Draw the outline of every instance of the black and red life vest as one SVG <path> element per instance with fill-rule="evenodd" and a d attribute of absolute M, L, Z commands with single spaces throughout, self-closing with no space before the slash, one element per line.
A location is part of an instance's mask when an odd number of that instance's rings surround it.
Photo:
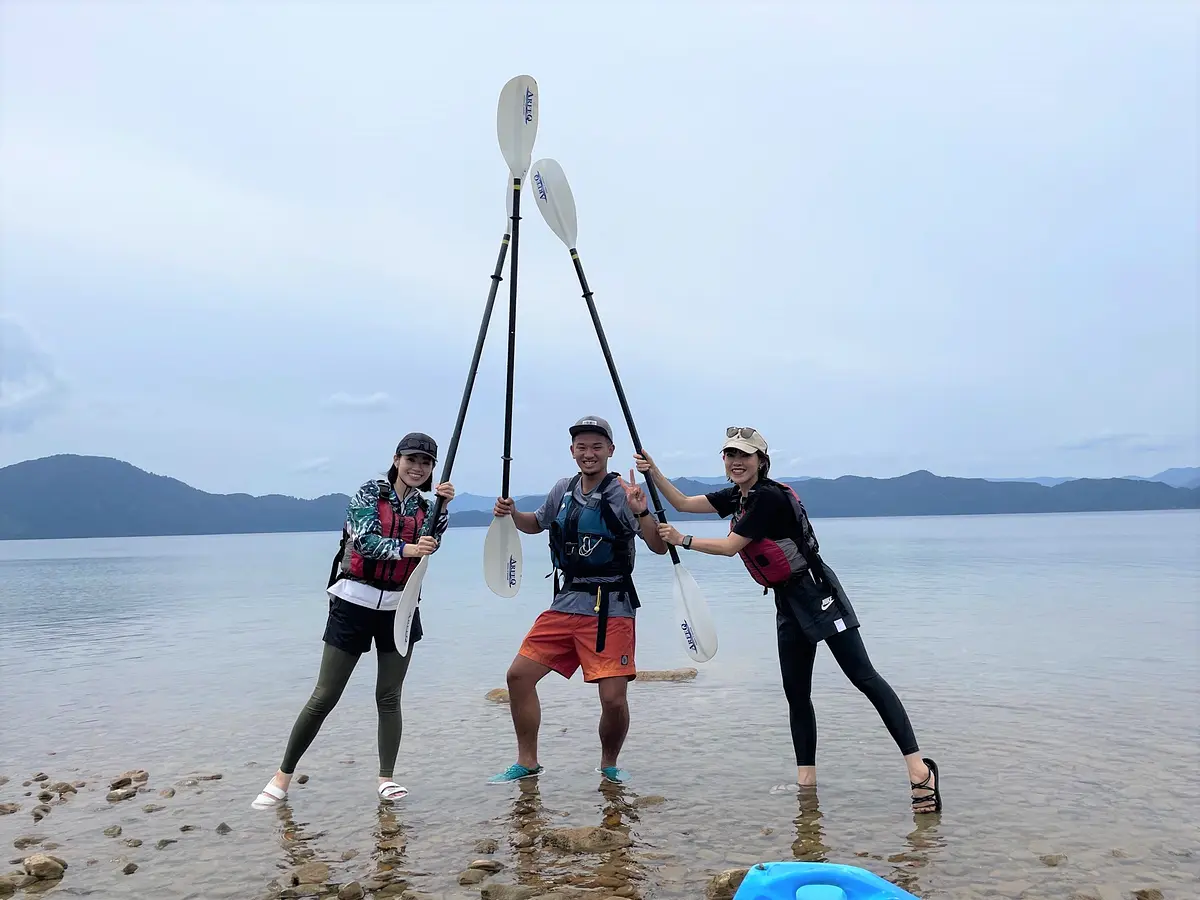
<path fill-rule="evenodd" d="M 401 591 L 421 558 L 383 559 L 365 558 L 348 539 L 347 531 L 344 526 L 341 544 L 330 576 L 329 587 L 340 578 L 361 582 L 384 591 Z M 415 542 L 428 514 L 425 504 L 419 500 L 414 515 L 404 515 L 393 503 L 394 490 L 391 484 L 384 479 L 379 479 L 379 495 L 376 506 L 380 525 L 380 535 L 385 538 L 398 538 L 407 543 Z M 349 560 L 342 561 L 348 545 Z"/>
<path fill-rule="evenodd" d="M 790 486 L 764 478 L 760 483 L 762 488 L 778 490 L 789 500 L 795 519 L 793 532 L 785 538 L 759 538 L 748 543 L 738 554 L 753 579 L 764 587 L 764 593 L 770 588 L 783 585 L 802 573 L 810 574 L 819 583 L 826 580 L 819 556 L 819 545 L 801 500 Z M 730 533 L 742 515 L 740 510 L 731 518 Z"/>

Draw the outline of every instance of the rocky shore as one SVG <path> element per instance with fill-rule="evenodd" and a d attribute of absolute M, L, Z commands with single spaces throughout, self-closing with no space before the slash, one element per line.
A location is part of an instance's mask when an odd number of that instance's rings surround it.
<path fill-rule="evenodd" d="M 10 860 L 13 870 L 0 875 L 0 897 L 41 895 L 61 888 L 88 893 L 88 871 L 104 866 L 126 878 L 137 878 L 158 851 L 165 851 L 185 835 L 208 827 L 195 824 L 169 825 L 160 817 L 180 792 L 203 793 L 206 785 L 223 780 L 222 773 L 194 773 L 159 787 L 146 769 L 132 769 L 102 781 L 60 781 L 41 771 L 22 783 L 26 801 L 6 802 L 0 808 L 4 816 L 27 815 L 33 828 L 12 842 L 21 855 Z M 522 790 L 505 834 L 474 839 L 455 882 L 463 897 L 484 900 L 641 900 L 653 892 L 647 874 L 647 862 L 667 854 L 635 854 L 631 826 L 639 820 L 641 811 L 666 804 L 665 797 L 651 795 L 628 800 L 618 787 L 606 792 L 603 825 L 558 827 L 542 807 L 536 784 Z M 400 808 L 381 809 L 369 870 L 354 875 L 350 871 L 361 856 L 358 850 L 344 850 L 334 859 L 320 859 L 311 836 L 280 807 L 283 843 L 289 864 L 287 873 L 266 883 L 260 900 L 306 898 L 430 900 L 447 895 L 421 890 L 419 875 L 404 866 L 408 840 L 398 815 Z M 139 825 L 109 824 L 98 831 L 113 847 L 102 860 L 98 855 L 70 862 L 60 844 L 50 837 L 52 823 L 93 798 L 114 812 L 136 811 Z M 707 900 L 729 900 L 746 869 L 716 875 L 706 891 Z M 209 828 L 217 837 L 231 835 L 233 829 L 223 821 Z M 11 779 L 0 775 L 0 788 Z"/>
<path fill-rule="evenodd" d="M 651 900 L 732 900 L 749 867 L 760 859 L 830 860 L 864 865 L 919 896 L 975 900 L 1175 900 L 1190 894 L 1176 890 L 1179 880 L 1158 877 L 1133 854 L 1116 848 L 1103 851 L 1108 862 L 1125 866 L 1131 878 L 1119 884 L 1091 878 L 1085 868 L 1068 887 L 1061 877 L 1079 865 L 1074 849 L 1048 844 L 1030 847 L 1023 870 L 994 861 L 975 870 L 947 853 L 938 858 L 939 889 L 929 894 L 930 850 L 939 843 L 919 825 L 908 837 L 909 850 L 878 854 L 851 847 L 839 860 L 826 844 L 815 802 L 800 796 L 792 835 L 778 833 L 778 825 L 727 824 L 731 839 L 747 852 L 715 852 L 712 845 L 689 850 L 696 821 L 706 820 L 710 833 L 722 811 L 698 795 L 692 803 L 601 782 L 599 824 L 572 825 L 563 820 L 580 812 L 544 806 L 539 781 L 518 785 L 499 818 L 462 820 L 433 838 L 425 831 L 410 847 L 413 819 L 404 802 L 367 811 L 365 828 L 332 841 L 294 818 L 291 802 L 257 816 L 252 835 L 234 815 L 246 815 L 245 785 L 234 788 L 220 771 L 155 777 L 143 767 L 81 780 L 77 771 L 0 777 L 0 827 L 18 824 L 8 871 L 0 870 L 0 898 L 34 896 L 61 891 L 86 895 L 104 884 L 106 896 L 205 896 L 203 884 L 236 884 L 250 900 L 317 898 L 324 900 Z M 697 677 L 695 668 L 641 672 L 644 682 L 686 682 Z M 219 861 L 245 844 L 238 869 Z M 296 794 L 311 789 L 309 775 L 300 773 L 293 782 Z M 485 700 L 507 704 L 507 693 L 497 688 Z M 593 798 L 583 802 L 588 820 L 596 822 Z M 235 806 L 243 812 L 227 814 L 234 827 L 222 819 L 220 810 Z M 174 886 L 182 870 L 197 878 Z M 1172 851 L 1190 861 L 1192 850 Z"/>

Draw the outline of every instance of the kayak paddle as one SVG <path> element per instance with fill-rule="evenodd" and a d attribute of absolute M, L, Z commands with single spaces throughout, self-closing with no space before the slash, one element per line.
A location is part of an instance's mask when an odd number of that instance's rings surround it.
<path fill-rule="evenodd" d="M 502 89 L 497 110 L 497 132 L 499 144 L 512 178 L 511 217 L 511 244 L 507 375 L 504 437 L 502 498 L 509 498 L 516 316 L 521 181 L 529 168 L 538 125 L 538 88 L 535 78 L 523 75 L 510 79 Z M 511 516 L 493 517 L 485 537 L 483 552 L 484 579 L 487 585 L 498 596 L 511 598 L 519 591 L 523 567 L 522 550 L 519 533 Z"/>
<path fill-rule="evenodd" d="M 561 166 L 554 159 L 542 159 L 533 165 L 531 180 L 534 185 L 534 195 L 543 218 L 569 250 L 602 350 L 636 450 L 641 453 L 642 447 L 576 248 L 577 220 L 573 195 Z M 697 662 L 706 662 L 715 655 L 717 648 L 716 628 L 705 600 L 694 578 L 682 564 L 675 546 L 668 545 L 674 572 L 674 599 L 677 624 L 681 631 L 688 654 Z M 652 479 L 647 479 L 645 483 L 660 522 L 667 522 L 661 501 Z"/>
<path fill-rule="evenodd" d="M 510 233 L 506 230 L 502 239 L 486 303 L 455 426 L 445 459 L 439 483 L 449 480 L 484 345 L 510 239 Z M 401 656 L 407 656 L 410 640 L 412 622 L 418 607 L 422 583 L 430 557 L 425 555 L 419 562 L 406 583 L 399 603 L 395 622 L 397 647 Z M 430 518 L 431 528 L 435 526 L 445 504 L 444 498 L 436 496 Z"/>

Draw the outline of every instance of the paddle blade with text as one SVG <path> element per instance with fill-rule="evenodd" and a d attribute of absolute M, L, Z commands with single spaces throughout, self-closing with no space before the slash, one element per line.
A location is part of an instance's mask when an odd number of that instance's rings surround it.
<path fill-rule="evenodd" d="M 706 601 L 691 573 L 681 564 L 675 564 L 674 569 L 673 595 L 676 626 L 681 632 L 685 647 L 690 657 L 697 662 L 708 662 L 717 652 L 717 631 Z"/>
<path fill-rule="evenodd" d="M 498 596 L 510 598 L 516 595 L 520 588 L 523 567 L 522 550 L 519 533 L 510 515 L 494 518 L 488 529 L 484 544 L 483 560 L 485 583 Z"/>
<path fill-rule="evenodd" d="M 497 109 L 497 136 L 500 148 L 513 178 L 522 178 L 529 167 L 538 125 L 538 89 L 536 80 L 532 76 L 522 75 L 510 79 L 502 88 Z"/>
<path fill-rule="evenodd" d="M 560 164 L 553 159 L 545 158 L 534 164 L 530 178 L 538 208 L 549 227 L 569 249 L 575 249 L 578 232 L 576 209 L 573 194 Z"/>
<path fill-rule="evenodd" d="M 412 624 L 417 610 L 424 576 L 428 567 L 429 555 L 421 558 L 405 585 L 398 607 L 394 625 L 396 645 L 400 655 L 406 657 L 408 652 L 411 635 Z"/>

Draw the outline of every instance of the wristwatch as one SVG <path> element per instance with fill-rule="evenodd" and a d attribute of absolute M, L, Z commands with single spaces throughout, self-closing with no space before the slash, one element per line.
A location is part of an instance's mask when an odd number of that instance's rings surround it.
<path fill-rule="evenodd" d="M 689 534 L 684 536 L 681 545 L 684 549 L 691 549 L 692 539 L 693 541 L 693 536 Z"/>
<path fill-rule="evenodd" d="M 635 513 L 635 518 L 641 518 L 647 516 L 650 512 L 649 508 L 648 508 L 639 513 Z"/>

